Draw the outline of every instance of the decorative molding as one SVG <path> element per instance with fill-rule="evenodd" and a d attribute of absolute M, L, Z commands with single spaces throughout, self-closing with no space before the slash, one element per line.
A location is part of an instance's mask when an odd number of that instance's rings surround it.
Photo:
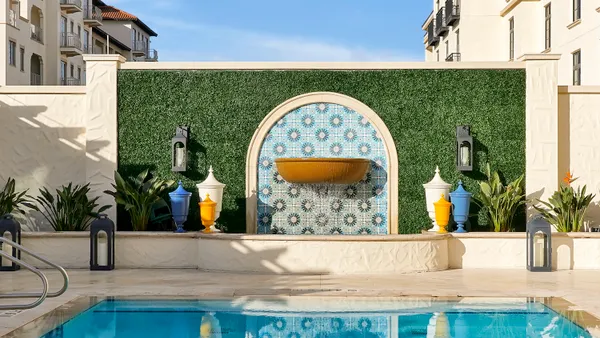
<path fill-rule="evenodd" d="M 508 2 L 506 6 L 501 10 L 500 15 L 502 17 L 506 16 L 509 13 L 518 5 L 522 2 L 538 2 L 541 0 L 509 0 L 511 1 L 506 1 Z"/>
<path fill-rule="evenodd" d="M 410 69 L 524 69 L 525 65 L 518 62 L 127 62 L 120 65 L 120 69 L 137 70 L 387 70 Z"/>
<path fill-rule="evenodd" d="M 567 29 L 571 29 L 576 26 L 577 26 L 582 23 L 581 19 L 578 19 L 567 26 Z"/>
<path fill-rule="evenodd" d="M 561 54 L 546 54 L 543 53 L 539 54 L 524 54 L 518 58 L 518 61 L 533 61 L 552 60 L 560 60 L 561 56 Z"/>
<path fill-rule="evenodd" d="M 386 170 L 388 174 L 387 192 L 388 196 L 388 228 L 390 234 L 398 234 L 398 155 L 394 141 L 384 122 L 373 110 L 363 103 L 353 98 L 342 94 L 329 92 L 315 92 L 297 96 L 284 102 L 272 110 L 262 121 L 257 128 L 249 144 L 246 162 L 246 233 L 255 234 L 257 230 L 257 208 L 258 204 L 257 189 L 257 183 L 258 160 L 262 143 L 272 126 L 281 118 L 296 108 L 313 103 L 332 103 L 342 105 L 355 111 L 367 118 L 381 137 L 385 148 L 388 161 Z"/>
<path fill-rule="evenodd" d="M 600 86 L 559 86 L 558 89 L 558 93 L 561 94 L 600 94 Z"/>

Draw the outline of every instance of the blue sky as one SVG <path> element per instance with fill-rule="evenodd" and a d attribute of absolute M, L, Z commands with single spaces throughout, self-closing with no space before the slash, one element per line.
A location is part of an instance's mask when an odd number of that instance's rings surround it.
<path fill-rule="evenodd" d="M 160 61 L 420 61 L 424 59 L 422 24 L 432 7 L 431 1 L 417 0 L 110 0 L 106 3 L 135 14 L 160 35 L 152 40 L 152 48 L 158 49 Z"/>

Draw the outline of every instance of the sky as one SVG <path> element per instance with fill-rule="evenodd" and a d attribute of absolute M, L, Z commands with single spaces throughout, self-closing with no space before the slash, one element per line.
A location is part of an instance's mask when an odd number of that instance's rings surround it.
<path fill-rule="evenodd" d="M 424 54 L 422 25 L 432 8 L 432 2 L 420 0 L 107 0 L 106 3 L 133 14 L 159 34 L 151 40 L 151 48 L 158 50 L 160 61 L 423 61 Z"/>

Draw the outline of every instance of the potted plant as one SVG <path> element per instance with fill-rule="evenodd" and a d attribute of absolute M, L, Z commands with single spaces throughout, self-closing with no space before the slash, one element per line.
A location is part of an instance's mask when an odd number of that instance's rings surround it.
<path fill-rule="evenodd" d="M 32 204 L 31 208 L 41 213 L 51 226 L 56 232 L 77 231 L 86 231 L 94 218 L 97 218 L 100 213 L 110 208 L 110 205 L 100 206 L 97 203 L 98 197 L 90 199 L 87 196 L 90 190 L 89 183 L 82 186 L 69 184 L 56 190 L 56 196 L 52 195 L 46 188 L 39 189 L 40 196 L 33 198 L 37 204 Z"/>
<path fill-rule="evenodd" d="M 537 200 L 544 206 L 534 206 L 535 209 L 540 212 L 543 218 L 555 227 L 558 232 L 575 232 L 580 231 L 583 227 L 585 214 L 591 202 L 595 196 L 594 194 L 586 194 L 586 185 L 579 187 L 575 190 L 571 184 L 578 179 L 574 178 L 572 174 L 568 172 L 561 183 L 560 187 L 548 200 L 548 202 Z"/>
<path fill-rule="evenodd" d="M 30 200 L 26 194 L 27 190 L 19 192 L 16 191 L 15 186 L 15 180 L 9 177 L 4 187 L 0 192 L 0 216 L 7 214 L 11 214 L 16 213 L 25 215 L 25 212 L 23 206 L 31 207 Z"/>
<path fill-rule="evenodd" d="M 487 181 L 479 182 L 480 190 L 475 197 L 475 201 L 485 210 L 490 225 L 495 232 L 503 232 L 515 230 L 512 225 L 514 216 L 520 206 L 526 204 L 524 186 L 524 175 L 519 176 L 517 179 L 507 185 L 503 184 L 497 171 L 492 173 L 488 162 L 486 170 Z"/>
<path fill-rule="evenodd" d="M 133 231 L 146 231 L 151 216 L 153 205 L 164 202 L 160 196 L 165 190 L 175 186 L 175 181 L 171 180 L 165 180 L 150 176 L 149 170 L 145 170 L 135 177 L 124 180 L 118 172 L 114 173 L 115 184 L 112 184 L 114 191 L 103 191 L 114 197 L 117 204 L 123 205 L 125 209 L 129 214 L 131 219 L 132 227 Z"/>

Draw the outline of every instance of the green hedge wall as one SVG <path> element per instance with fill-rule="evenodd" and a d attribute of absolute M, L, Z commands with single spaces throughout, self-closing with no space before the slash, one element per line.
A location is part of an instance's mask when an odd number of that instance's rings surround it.
<path fill-rule="evenodd" d="M 443 179 L 454 184 L 461 178 L 470 192 L 477 192 L 477 180 L 485 178 L 482 171 L 488 161 L 510 181 L 525 172 L 525 70 L 404 70 L 338 71 L 315 70 L 303 71 L 201 71 L 121 70 L 118 75 L 118 115 L 119 171 L 125 175 L 135 175 L 148 166 L 160 177 L 181 179 L 188 190 L 194 192 L 187 229 L 200 229 L 197 191 L 194 185 L 204 179 L 209 165 L 214 167 L 217 179 L 226 184 L 223 207 L 219 222 L 225 226 L 227 232 L 245 232 L 245 160 L 250 139 L 261 120 L 275 107 L 289 98 L 309 92 L 325 91 L 342 93 L 361 101 L 376 111 L 386 124 L 395 140 L 399 159 L 399 232 L 416 233 L 430 225 L 425 206 L 423 184 L 432 178 L 435 166 L 439 165 Z M 455 139 L 456 125 L 469 124 L 475 141 L 475 169 L 463 176 L 455 167 Z M 190 126 L 190 169 L 182 174 L 171 173 L 170 141 L 178 124 Z M 470 221 L 473 231 L 486 228 L 485 216 L 474 209 L 476 215 Z M 127 216 L 119 212 L 120 229 L 127 227 Z M 521 227 L 524 223 L 524 216 L 520 215 L 517 221 Z"/>

